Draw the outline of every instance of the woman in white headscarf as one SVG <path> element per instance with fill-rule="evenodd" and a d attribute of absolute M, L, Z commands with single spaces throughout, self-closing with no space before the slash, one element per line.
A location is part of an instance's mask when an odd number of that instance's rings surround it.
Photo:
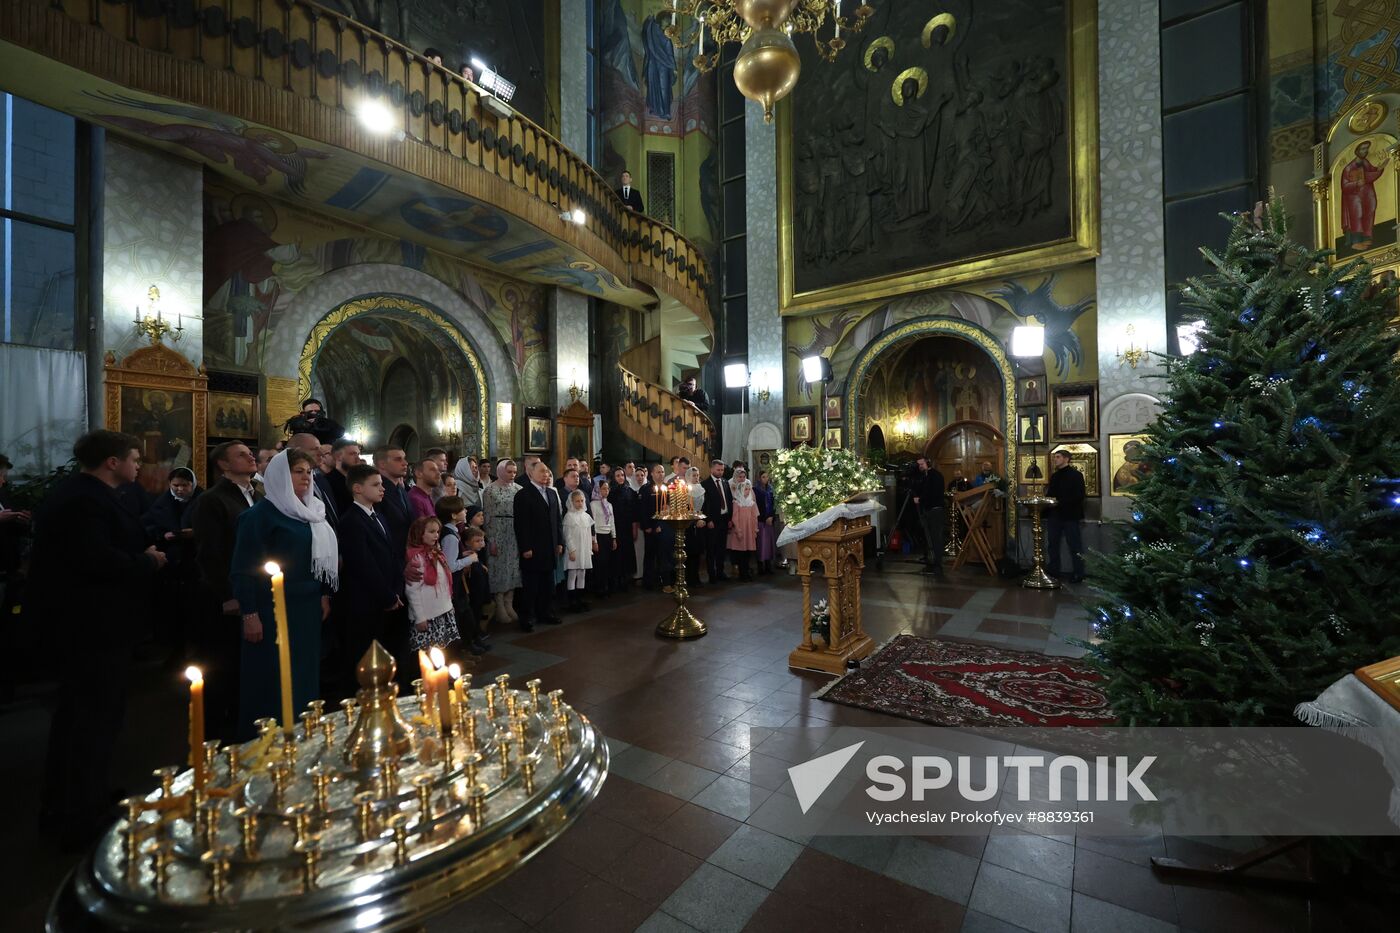
<path fill-rule="evenodd" d="M 267 717 L 281 719 L 280 672 L 270 577 L 263 567 L 269 561 L 277 562 L 283 574 L 286 598 L 294 717 L 320 695 L 321 625 L 330 610 L 330 593 L 337 588 L 339 556 L 336 535 L 326 519 L 325 508 L 311 490 L 316 466 L 314 454 L 291 448 L 274 456 L 264 473 L 265 497 L 239 517 L 229 579 L 243 615 L 239 715 L 239 731 L 245 738 L 253 735 L 255 719 Z"/>
<path fill-rule="evenodd" d="M 756 549 L 756 541 L 758 522 L 758 508 L 751 482 L 745 478 L 738 484 L 733 502 L 733 511 L 728 530 L 727 543 L 740 573 L 740 581 L 748 581 L 752 579 L 749 568 L 750 559 Z"/>

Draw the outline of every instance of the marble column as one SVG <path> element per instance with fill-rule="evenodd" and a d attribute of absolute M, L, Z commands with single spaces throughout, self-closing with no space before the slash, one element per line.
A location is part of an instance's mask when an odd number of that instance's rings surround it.
<path fill-rule="evenodd" d="M 593 0 L 563 0 L 560 4 L 559 52 L 560 56 L 559 67 L 560 99 L 559 104 L 560 140 L 576 154 L 586 159 L 588 154 L 587 73 L 587 32 L 585 3 Z"/>
<path fill-rule="evenodd" d="M 576 383 L 580 388 L 589 389 L 589 303 L 586 297 L 556 287 L 551 290 L 548 302 L 548 332 L 550 372 L 550 398 L 556 412 L 570 405 L 569 388 Z M 591 393 L 584 401 L 592 406 Z"/>
<path fill-rule="evenodd" d="M 784 445 L 783 328 L 779 310 L 778 224 L 776 140 L 775 124 L 765 124 L 760 105 L 748 100 L 745 110 L 746 234 L 748 314 L 747 319 L 747 360 L 752 382 L 744 417 L 726 416 L 724 447 L 726 461 L 748 456 L 753 449 L 775 449 Z M 768 400 L 760 400 L 756 391 L 766 386 L 770 393 Z M 742 423 L 730 425 L 731 418 Z"/>
<path fill-rule="evenodd" d="M 1118 352 L 1130 345 L 1160 353 L 1166 348 L 1166 316 L 1162 142 L 1160 93 L 1159 6 L 1157 0 L 1117 0 L 1099 5 L 1099 91 L 1101 226 L 1102 250 L 1096 264 L 1102 460 L 1101 483 L 1108 478 L 1107 434 L 1140 431 L 1156 409 L 1150 402 L 1161 382 L 1147 379 L 1161 370 L 1150 358 L 1133 367 L 1119 361 Z M 1122 517 L 1127 500 L 1109 498 L 1104 489 L 1104 518 Z M 1132 404 L 1114 404 L 1130 395 Z"/>

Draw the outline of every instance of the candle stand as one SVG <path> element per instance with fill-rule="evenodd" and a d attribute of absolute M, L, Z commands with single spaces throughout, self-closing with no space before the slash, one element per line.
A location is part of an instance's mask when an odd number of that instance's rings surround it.
<path fill-rule="evenodd" d="M 680 640 L 702 637 L 708 632 L 706 624 L 695 616 L 685 604 L 689 597 L 686 569 L 686 534 L 706 517 L 695 511 L 688 487 L 679 478 L 661 497 L 658 513 L 653 517 L 671 527 L 674 535 L 673 555 L 675 567 L 673 594 L 676 604 L 674 612 L 659 623 L 656 632 L 657 636 Z"/>
<path fill-rule="evenodd" d="M 1033 566 L 1031 571 L 1021 582 L 1022 587 L 1037 589 L 1055 589 L 1060 587 L 1060 583 L 1047 575 L 1044 569 L 1044 540 L 1042 524 L 1042 508 L 1057 505 L 1056 498 L 1042 496 L 1023 497 L 1020 501 L 1029 507 L 1032 520 Z"/>
<path fill-rule="evenodd" d="M 273 719 L 260 722 L 260 739 L 223 748 L 206 741 L 202 787 L 191 770 L 159 769 L 159 790 L 123 801 L 125 813 L 65 880 L 49 909 L 49 931 L 408 930 L 509 875 L 571 825 L 600 790 L 608 765 L 608 748 L 590 721 L 563 702 L 561 690 L 542 696 L 540 680 L 513 689 L 508 674 L 474 690 L 467 675 L 437 695 L 445 711 L 435 716 L 428 693 L 398 699 L 394 660 L 376 641 L 358 664 L 359 695 L 328 714 L 317 700 L 288 734 Z"/>

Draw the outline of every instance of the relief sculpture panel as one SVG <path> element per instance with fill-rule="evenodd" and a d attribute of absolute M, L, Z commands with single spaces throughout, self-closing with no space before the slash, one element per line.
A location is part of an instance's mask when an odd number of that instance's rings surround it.
<path fill-rule="evenodd" d="M 975 6 L 968 0 L 946 0 L 932 5 L 884 3 L 836 62 L 822 62 L 809 44 L 798 42 L 803 58 L 802 78 L 782 119 L 779 136 L 784 175 L 785 307 L 820 306 L 811 297 L 829 293 L 833 301 L 852 297 L 852 285 L 866 298 L 968 278 L 966 263 L 1063 243 L 1091 253 L 1098 241 L 1091 209 L 1085 209 L 1092 149 L 1075 143 L 1093 108 L 1093 54 L 1074 27 L 1093 6 L 1080 0 L 1020 0 Z"/>

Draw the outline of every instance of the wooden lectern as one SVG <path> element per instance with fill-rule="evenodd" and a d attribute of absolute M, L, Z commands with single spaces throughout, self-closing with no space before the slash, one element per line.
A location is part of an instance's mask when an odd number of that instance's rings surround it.
<path fill-rule="evenodd" d="M 966 531 L 962 547 L 953 563 L 953 569 L 959 569 L 970 560 L 983 563 L 990 574 L 997 575 L 998 565 L 988 537 L 989 524 L 994 513 L 993 507 L 995 486 L 985 485 L 953 493 L 953 506 L 957 511 Z"/>
<path fill-rule="evenodd" d="M 863 515 L 852 519 L 838 519 L 831 527 L 799 540 L 797 573 L 803 580 L 803 641 L 789 656 L 789 667 L 838 674 L 844 673 L 848 659 L 863 659 L 875 648 L 873 641 L 862 629 L 860 587 L 864 560 L 864 537 L 872 531 L 870 515 Z M 812 597 L 812 566 L 815 562 L 821 566 L 820 575 L 826 578 L 830 611 L 829 644 L 814 643 L 811 627 Z"/>

